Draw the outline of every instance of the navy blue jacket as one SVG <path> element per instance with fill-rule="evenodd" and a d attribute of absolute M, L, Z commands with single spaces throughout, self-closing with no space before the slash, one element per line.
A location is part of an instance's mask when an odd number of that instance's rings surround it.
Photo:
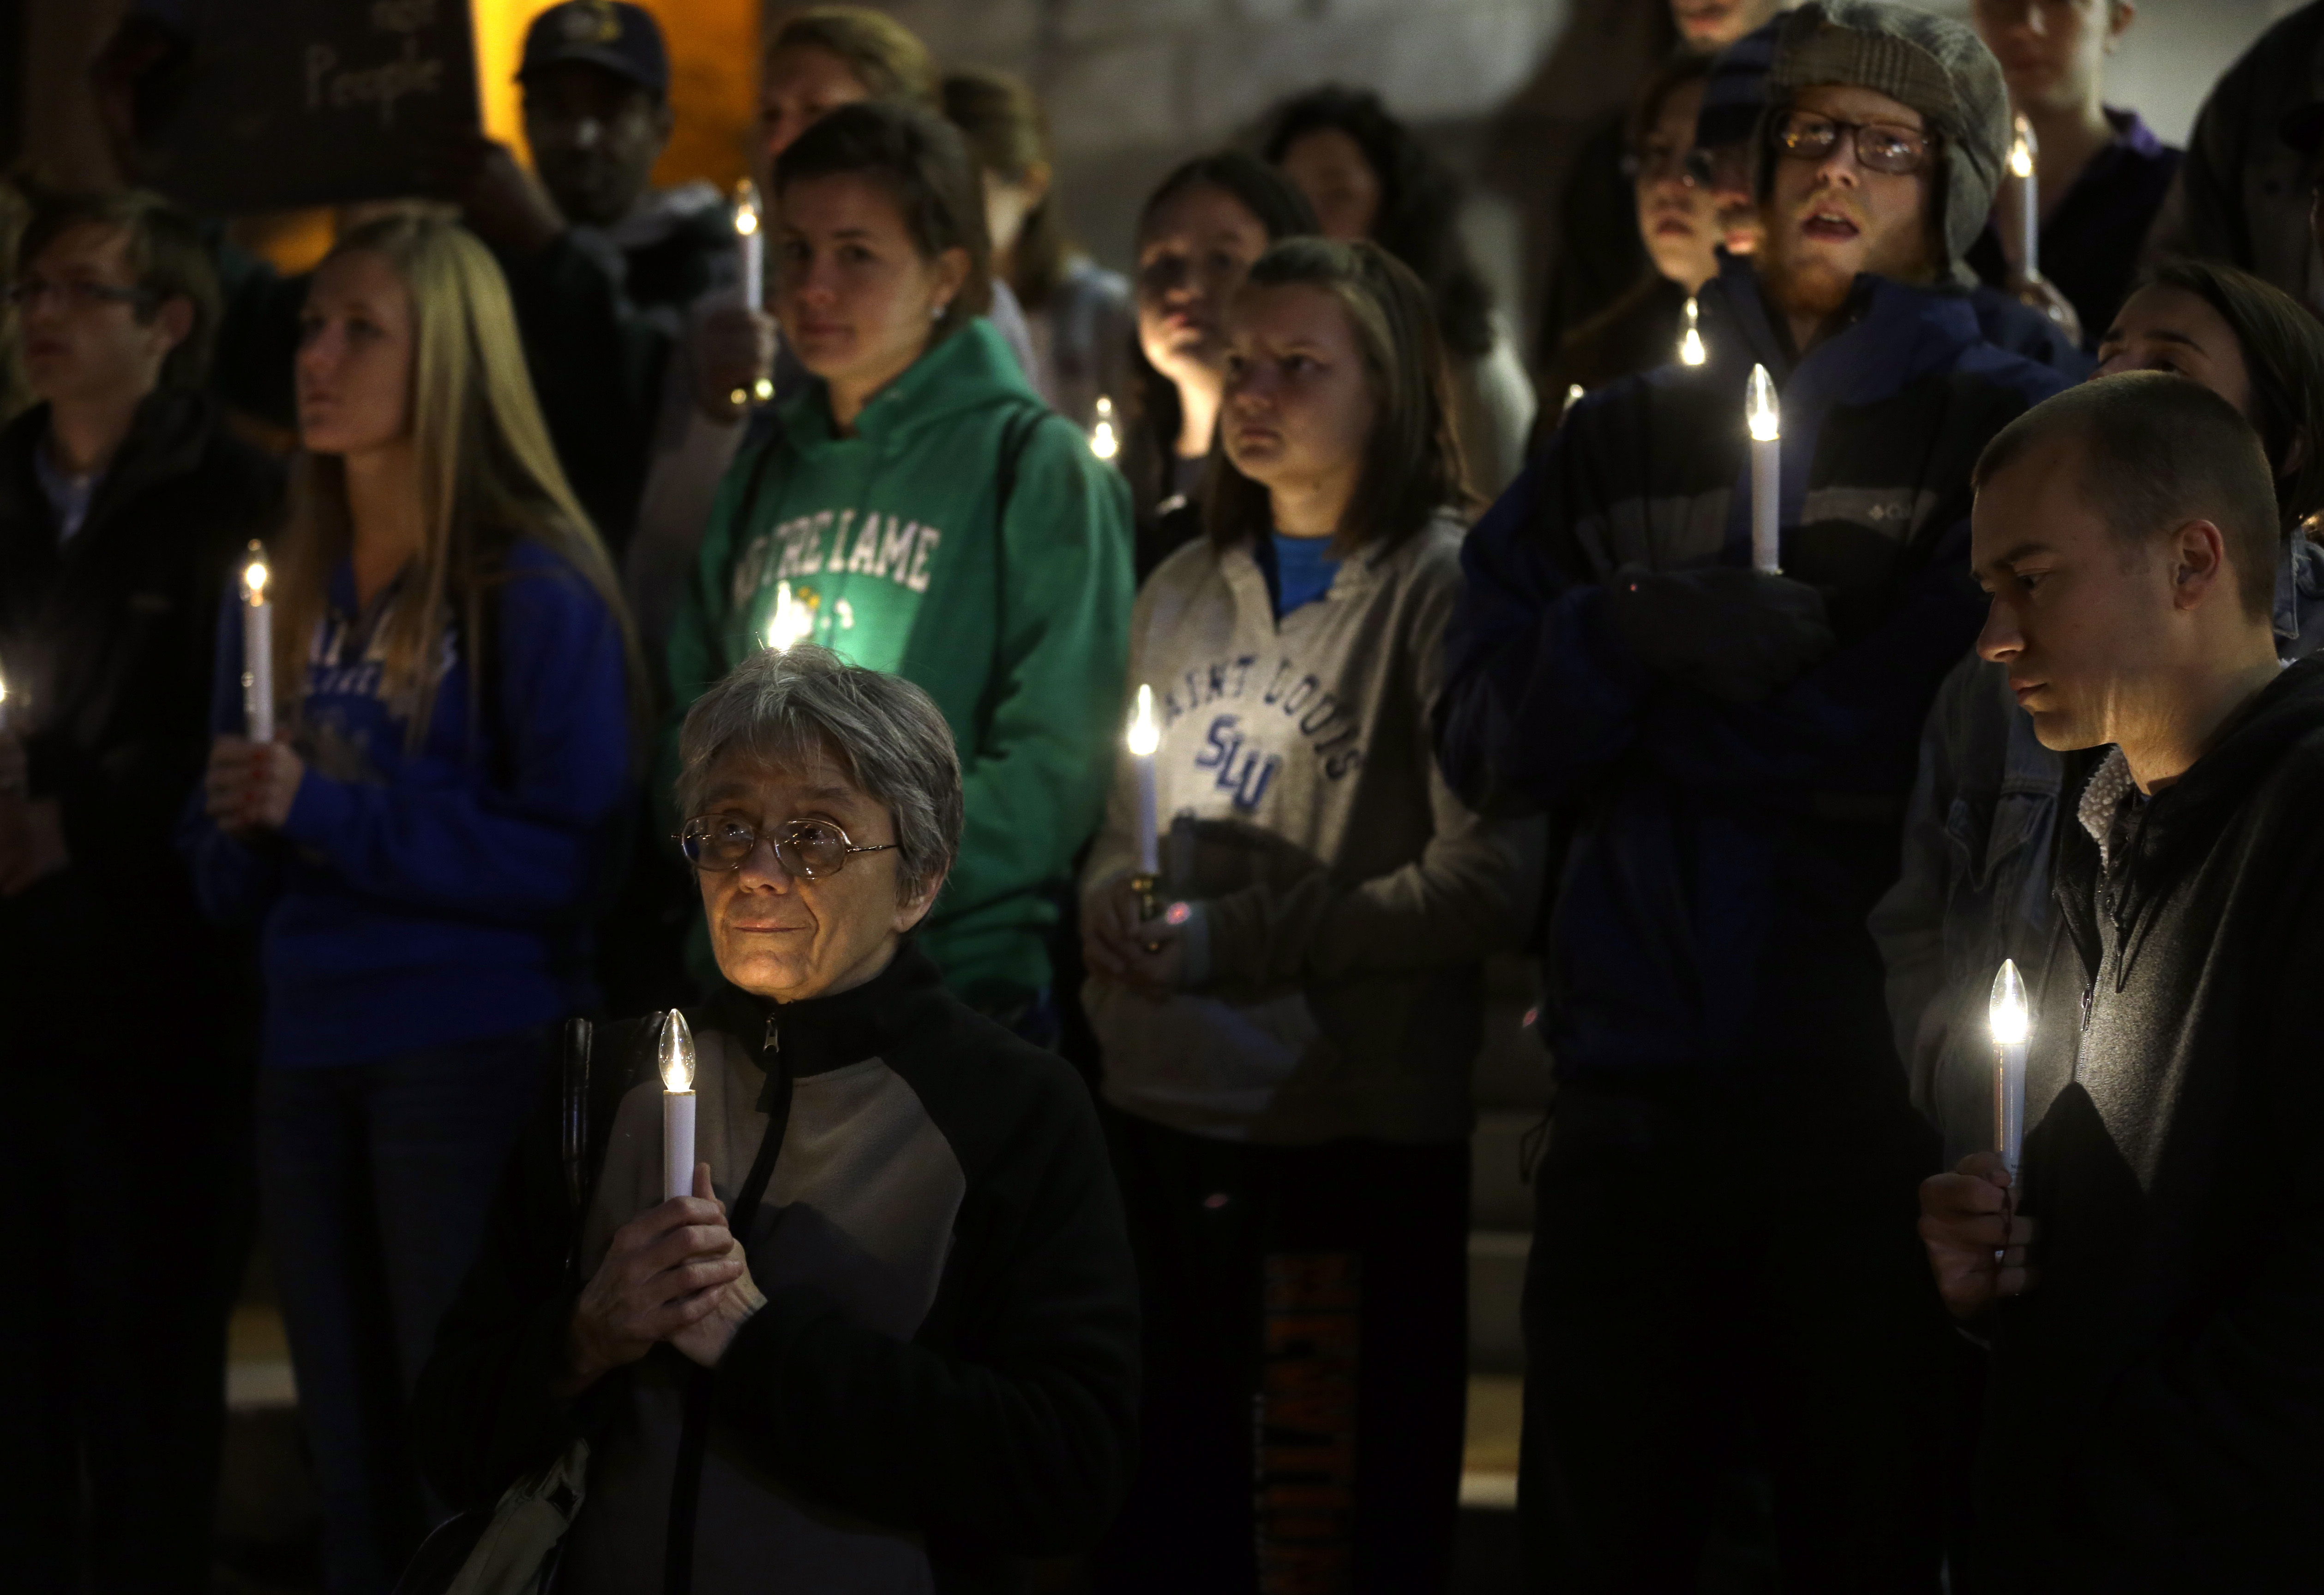
<path fill-rule="evenodd" d="M 1465 549 L 1466 593 L 1447 635 L 1447 683 L 1438 708 L 1439 751 L 1449 779 L 1473 803 L 1547 807 L 1563 847 L 1547 936 L 1542 1028 L 1564 1079 L 1644 1078 L 1688 1071 L 1787 1073 L 1796 1080 L 1858 1079 L 1895 1067 L 1866 915 L 1896 872 L 1899 825 L 1921 726 L 1938 684 L 1975 638 L 1985 609 L 1968 565 L 1970 469 L 1986 441 L 2024 410 L 2067 384 L 2057 373 L 1985 343 L 1965 294 L 1858 277 L 1842 329 L 1795 363 L 1768 316 L 1748 263 L 1734 261 L 1699 296 L 1711 362 L 1629 377 L 1580 401 L 1529 468 L 1474 528 Z M 1744 395 L 1755 361 L 1775 375 L 1783 404 L 1783 543 L 1785 574 L 1825 590 L 1839 647 L 1765 703 L 1739 706 L 1660 678 L 1618 641 L 1607 622 L 1602 584 L 1624 566 L 1666 570 L 1748 561 L 1750 505 Z"/>
<path fill-rule="evenodd" d="M 372 613 L 357 615 L 351 566 L 343 559 L 330 576 L 330 605 L 310 653 L 292 741 L 308 768 L 280 836 L 248 844 L 218 830 L 194 793 L 180 835 L 204 908 L 218 921 L 260 923 L 266 991 L 263 1058 L 270 1066 L 346 1065 L 525 1029 L 590 1006 L 590 922 L 610 884 L 613 856 L 633 798 L 622 642 L 617 617 L 579 573 L 540 543 L 518 541 L 493 595 L 487 639 L 490 680 L 472 695 L 468 649 L 452 633 L 424 745 L 407 749 L 408 708 L 390 699 Z M 231 594 L 223 609 L 210 715 L 214 733 L 243 731 L 241 613 Z"/>

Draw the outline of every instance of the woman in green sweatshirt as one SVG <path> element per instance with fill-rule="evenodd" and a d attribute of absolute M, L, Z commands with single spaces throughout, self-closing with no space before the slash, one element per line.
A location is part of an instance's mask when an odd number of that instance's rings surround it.
<path fill-rule="evenodd" d="M 807 639 L 928 690 L 952 725 L 964 767 L 967 813 L 960 859 L 920 940 L 954 991 L 991 1015 L 1038 1031 L 1051 979 L 1046 938 L 1075 853 L 1099 820 L 1118 736 L 1132 594 L 1130 509 L 1124 482 L 1093 457 L 1080 431 L 1046 408 L 982 311 L 989 300 L 988 253 L 979 178 L 956 131 L 915 106 L 866 102 L 834 111 L 783 152 L 773 172 L 772 302 L 787 340 L 816 380 L 780 410 L 779 430 L 736 459 L 723 483 L 669 647 L 669 675 L 679 712 L 752 650 Z"/>

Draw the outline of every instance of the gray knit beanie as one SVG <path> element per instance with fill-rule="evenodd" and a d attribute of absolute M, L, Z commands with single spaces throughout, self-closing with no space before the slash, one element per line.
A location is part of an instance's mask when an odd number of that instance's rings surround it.
<path fill-rule="evenodd" d="M 1951 276 L 1966 284 L 1977 281 L 1964 257 L 1985 226 L 2013 134 L 2006 92 L 1998 63 L 1971 29 L 1962 23 L 1884 0 L 1812 0 L 1783 19 L 1767 81 L 1766 119 L 1762 123 L 1760 191 L 1764 197 L 1772 180 L 1772 161 L 1766 159 L 1767 130 L 1803 88 L 1835 85 L 1861 88 L 1886 96 L 1919 112 L 1941 140 L 1938 214 Z"/>

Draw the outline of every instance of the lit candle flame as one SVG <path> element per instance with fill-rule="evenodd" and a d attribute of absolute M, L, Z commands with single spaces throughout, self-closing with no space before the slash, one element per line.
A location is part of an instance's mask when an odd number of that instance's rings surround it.
<path fill-rule="evenodd" d="M 2034 136 L 2026 117 L 2020 114 L 2015 120 L 2015 138 L 2008 158 L 2011 173 L 2021 180 L 2031 179 L 2034 174 Z"/>
<path fill-rule="evenodd" d="M 1142 683 L 1139 688 L 1136 703 L 1136 710 L 1128 732 L 1128 746 L 1132 754 L 1142 758 L 1151 756 L 1158 748 L 1159 733 L 1153 709 L 1153 697 L 1150 686 Z"/>
<path fill-rule="evenodd" d="M 1120 447 L 1113 420 L 1114 408 L 1110 397 L 1101 395 L 1096 401 L 1094 425 L 1091 435 L 1090 447 L 1093 456 L 1102 460 L 1110 460 L 1115 457 Z"/>
<path fill-rule="evenodd" d="M 761 210 L 758 193 L 752 181 L 746 177 L 736 186 L 733 226 L 738 235 L 747 236 L 758 232 L 761 223 Z"/>
<path fill-rule="evenodd" d="M 254 539 L 247 547 L 252 558 L 243 574 L 247 603 L 254 604 L 265 602 L 265 589 L 270 578 L 270 573 L 261 544 Z"/>
<path fill-rule="evenodd" d="M 682 1012 L 673 1008 L 666 1012 L 660 1029 L 658 1051 L 659 1071 L 667 1092 L 681 1093 L 693 1091 L 696 1072 L 696 1053 L 690 1028 Z"/>
<path fill-rule="evenodd" d="M 1763 364 L 1755 365 L 1749 383 L 1747 412 L 1750 436 L 1757 441 L 1769 441 L 1780 438 L 1780 412 L 1770 375 Z"/>
<path fill-rule="evenodd" d="M 1699 311 L 1696 299 L 1691 295 L 1684 306 L 1686 326 L 1678 347 L 1678 358 L 1683 364 L 1700 366 L 1707 362 L 1707 350 L 1699 330 Z"/>
<path fill-rule="evenodd" d="M 811 632 L 814 622 L 809 607 L 795 600 L 789 584 L 785 581 L 778 584 L 775 606 L 765 629 L 765 646 L 781 653 Z"/>
<path fill-rule="evenodd" d="M 1584 389 L 1581 383 L 1569 383 L 1566 394 L 1565 406 L 1569 409 L 1584 396 Z"/>
<path fill-rule="evenodd" d="M 2025 988 L 2014 960 L 2006 959 L 1992 984 L 1989 1003 L 1989 1021 L 1995 1044 L 2006 1046 L 2024 1044 L 2030 1033 L 2030 1012 Z"/>

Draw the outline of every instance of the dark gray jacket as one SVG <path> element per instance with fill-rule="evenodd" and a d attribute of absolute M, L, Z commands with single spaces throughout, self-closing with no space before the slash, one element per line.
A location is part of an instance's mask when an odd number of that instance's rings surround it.
<path fill-rule="evenodd" d="M 2072 1076 L 2034 1125 L 2024 1149 L 2023 1211 L 2041 1226 L 2035 1287 L 1998 1313 L 1976 1481 L 1989 1589 L 2026 1591 L 2307 1589 L 2324 1587 L 2324 1550 L 2313 1529 L 2324 1475 L 2324 1070 L 2318 1065 L 2313 998 L 2324 938 L 2324 660 L 2288 666 L 2181 779 L 2149 798 L 2088 799 L 2059 827 L 2058 900 L 2070 949 L 2035 1023 L 2075 1033 Z"/>

